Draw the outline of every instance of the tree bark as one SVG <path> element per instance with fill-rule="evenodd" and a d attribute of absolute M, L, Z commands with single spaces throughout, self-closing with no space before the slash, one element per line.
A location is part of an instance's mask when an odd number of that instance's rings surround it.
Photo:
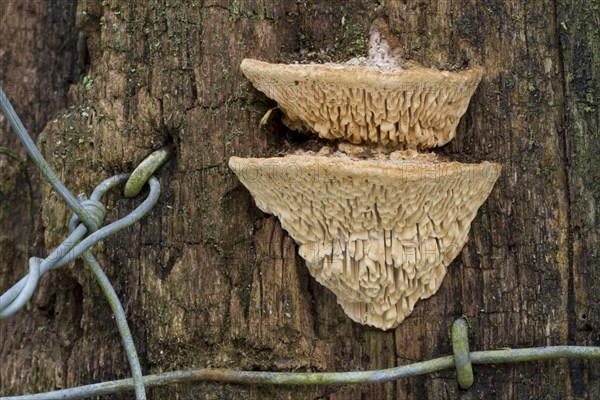
<path fill-rule="evenodd" d="M 72 1 L 49 1 L 28 0 L 24 1 L 0 1 L 0 84 L 10 99 L 16 111 L 35 140 L 50 118 L 67 107 L 68 86 L 76 82 L 79 71 L 76 64 L 78 31 L 75 25 L 76 3 Z M 43 278 L 35 296 L 26 309 L 9 319 L 0 321 L 0 395 L 47 390 L 64 384 L 66 372 L 66 361 L 70 356 L 71 342 L 80 337 L 81 301 L 81 288 L 69 271 L 56 271 Z M 26 153 L 4 117 L 0 113 L 0 294 L 20 279 L 28 270 L 27 257 L 47 254 L 44 243 L 44 230 L 51 233 L 53 225 L 43 224 L 41 212 L 42 200 L 39 174 L 32 162 L 20 162 L 26 159 Z"/>
<path fill-rule="evenodd" d="M 38 95 L 24 89 L 28 83 L 6 88 L 32 133 L 43 131 L 38 141 L 49 162 L 74 192 L 89 192 L 105 177 L 132 170 L 149 152 L 173 141 L 177 155 L 156 174 L 162 185 L 161 201 L 145 219 L 93 248 L 124 304 L 146 374 L 207 366 L 254 370 L 317 371 L 382 369 L 452 353 L 448 330 L 454 319 L 464 314 L 471 324 L 471 350 L 570 344 L 600 346 L 600 263 L 597 215 L 600 211 L 600 110 L 600 1 L 578 0 L 301 1 L 279 0 L 128 2 L 89 0 L 77 3 L 76 25 L 86 38 L 89 66 L 84 65 L 85 49 L 79 41 L 80 66 L 86 66 L 83 77 L 68 89 L 69 77 L 76 73 L 77 36 L 73 2 L 34 2 L 40 13 L 19 9 L 0 28 L 3 79 L 14 82 L 31 72 L 49 82 L 32 84 Z M 226 165 L 230 155 L 258 157 L 278 152 L 292 142 L 301 145 L 303 140 L 276 120 L 259 129 L 260 118 L 275 104 L 251 87 L 238 68 L 244 57 L 279 63 L 310 59 L 342 61 L 365 53 L 369 26 L 382 16 L 398 38 L 406 58 L 437 67 L 480 65 L 487 71 L 452 142 L 439 151 L 458 161 L 496 161 L 503 165 L 502 176 L 473 223 L 469 242 L 451 266 L 439 292 L 418 304 L 410 317 L 390 333 L 352 323 L 337 305 L 334 296 L 310 277 L 292 239 L 284 232 L 276 218 L 262 213 Z M 59 388 L 131 376 L 110 309 L 89 271 L 79 262 L 46 275 L 28 307 L 0 324 L 0 395 L 17 394 Z M 186 384 L 150 390 L 150 398 L 197 399 L 448 399 L 600 399 L 600 368 L 592 361 L 554 361 L 475 368 L 475 384 L 468 392 L 459 390 L 452 370 L 385 384 L 331 387 L 283 388 L 213 384 Z M 0 217 L 0 289 L 5 289 L 26 272 L 27 206 L 22 202 L 23 176 L 16 164 L 1 154 Z M 33 255 L 45 255 L 65 238 L 70 212 L 46 183 L 41 184 L 42 216 L 31 237 L 38 238 Z M 127 200 L 115 189 L 106 198 L 108 223 L 130 212 L 142 199 Z M 0 144 L 24 154 L 3 121 Z M 13 31 L 31 18 L 30 32 L 16 35 Z M 60 91 L 68 88 L 67 105 L 60 100 Z M 40 45 L 46 52 L 37 60 Z M 128 394 L 106 398 L 133 398 Z"/>

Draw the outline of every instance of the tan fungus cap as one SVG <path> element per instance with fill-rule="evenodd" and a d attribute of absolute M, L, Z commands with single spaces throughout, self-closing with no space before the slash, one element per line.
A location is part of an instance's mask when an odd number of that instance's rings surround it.
<path fill-rule="evenodd" d="M 347 315 L 355 321 L 384 329 L 396 327 L 412 310 L 417 300 L 429 297 L 437 291 L 446 273 L 446 268 L 458 254 L 467 240 L 471 222 L 479 208 L 489 195 L 502 168 L 496 163 L 464 164 L 453 162 L 440 162 L 437 155 L 398 151 L 374 160 L 361 160 L 339 152 L 329 155 L 310 153 L 274 158 L 231 158 L 229 164 L 240 180 L 250 191 L 260 209 L 277 216 L 283 226 L 300 246 L 299 253 L 306 261 L 311 274 L 321 283 L 333 291 Z"/>
<path fill-rule="evenodd" d="M 460 119 L 467 109 L 470 99 L 482 77 L 482 70 L 479 66 L 459 73 L 419 67 L 404 69 L 394 69 L 363 66 L 370 63 L 325 64 L 321 65 L 271 64 L 246 58 L 241 64 L 242 71 L 255 87 L 277 102 L 284 115 L 284 123 L 292 129 L 313 132 L 326 139 L 343 139 L 355 144 L 370 142 L 398 148 L 426 149 L 447 144 L 454 136 Z"/>

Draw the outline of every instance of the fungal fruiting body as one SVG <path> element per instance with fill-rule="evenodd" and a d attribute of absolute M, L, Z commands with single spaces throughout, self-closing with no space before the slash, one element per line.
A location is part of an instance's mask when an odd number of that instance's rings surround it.
<path fill-rule="evenodd" d="M 460 72 L 451 72 L 419 67 L 402 70 L 373 69 L 351 65 L 298 65 L 271 64 L 246 58 L 240 68 L 256 88 L 275 100 L 284 114 L 284 123 L 292 129 L 307 132 L 313 132 L 325 139 L 343 139 L 355 144 L 366 143 L 377 143 L 398 148 L 411 148 L 426 149 L 446 144 L 454 137 L 459 120 L 466 110 L 470 99 L 483 75 L 480 67 Z"/>
<path fill-rule="evenodd" d="M 466 164 L 444 161 L 433 153 L 421 154 L 416 152 L 447 144 L 455 135 L 457 126 L 482 76 L 479 66 L 460 72 L 442 71 L 413 65 L 400 59 L 398 49 L 390 45 L 389 33 L 373 24 L 368 57 L 353 59 L 343 64 L 297 65 L 270 64 L 254 60 L 243 60 L 241 69 L 255 87 L 277 101 L 284 114 L 284 122 L 292 129 L 315 133 L 321 138 L 340 141 L 337 151 L 304 152 L 277 158 L 244 159 L 232 157 L 229 164 L 254 197 L 259 208 L 278 217 L 283 226 L 299 245 L 299 253 L 305 260 L 312 275 L 335 294 L 346 314 L 355 321 L 384 329 L 394 328 L 409 314 L 418 300 L 430 296 L 437 291 L 446 273 L 446 268 L 461 250 L 467 240 L 471 222 L 491 191 L 502 167 L 496 163 Z"/>
<path fill-rule="evenodd" d="M 417 300 L 428 297 L 437 291 L 446 273 L 446 268 L 461 250 L 467 239 L 471 222 L 492 189 L 500 171 L 499 165 L 491 163 L 469 164 L 442 162 L 433 154 L 424 155 L 407 152 L 396 152 L 369 160 L 360 160 L 340 152 L 330 155 L 306 153 L 275 158 L 244 159 L 231 157 L 229 164 L 240 180 L 250 191 L 260 209 L 278 217 L 283 227 L 299 243 L 299 254 L 304 258 L 311 273 L 318 281 L 332 291 L 348 316 L 357 322 L 387 329 L 397 326 L 412 310 Z"/>

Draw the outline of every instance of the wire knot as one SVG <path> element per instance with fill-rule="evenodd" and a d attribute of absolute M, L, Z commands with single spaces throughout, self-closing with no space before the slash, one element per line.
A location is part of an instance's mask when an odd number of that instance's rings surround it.
<path fill-rule="evenodd" d="M 80 200 L 80 203 L 89 215 L 93 226 L 89 227 L 93 231 L 98 230 L 103 224 L 106 213 L 106 209 L 104 205 L 100 202 L 96 200 Z M 69 228 L 71 232 L 75 230 L 80 223 L 82 223 L 81 219 L 74 213 L 69 224 Z"/>

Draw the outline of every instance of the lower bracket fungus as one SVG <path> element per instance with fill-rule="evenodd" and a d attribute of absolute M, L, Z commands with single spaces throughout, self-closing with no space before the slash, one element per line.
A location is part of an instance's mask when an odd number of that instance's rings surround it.
<path fill-rule="evenodd" d="M 467 240 L 471 223 L 478 209 L 489 195 L 502 168 L 496 163 L 467 164 L 443 161 L 434 154 L 419 154 L 414 151 L 378 152 L 368 159 L 357 157 L 355 152 L 330 151 L 326 148 L 318 153 L 306 152 L 274 158 L 230 158 L 229 165 L 252 194 L 259 208 L 278 217 L 283 227 L 299 245 L 299 253 L 305 260 L 311 274 L 322 284 L 331 290 L 346 313 L 354 321 L 386 330 L 397 326 L 412 311 L 416 301 L 429 297 L 437 291 L 446 273 L 446 268 L 459 253 Z"/>

